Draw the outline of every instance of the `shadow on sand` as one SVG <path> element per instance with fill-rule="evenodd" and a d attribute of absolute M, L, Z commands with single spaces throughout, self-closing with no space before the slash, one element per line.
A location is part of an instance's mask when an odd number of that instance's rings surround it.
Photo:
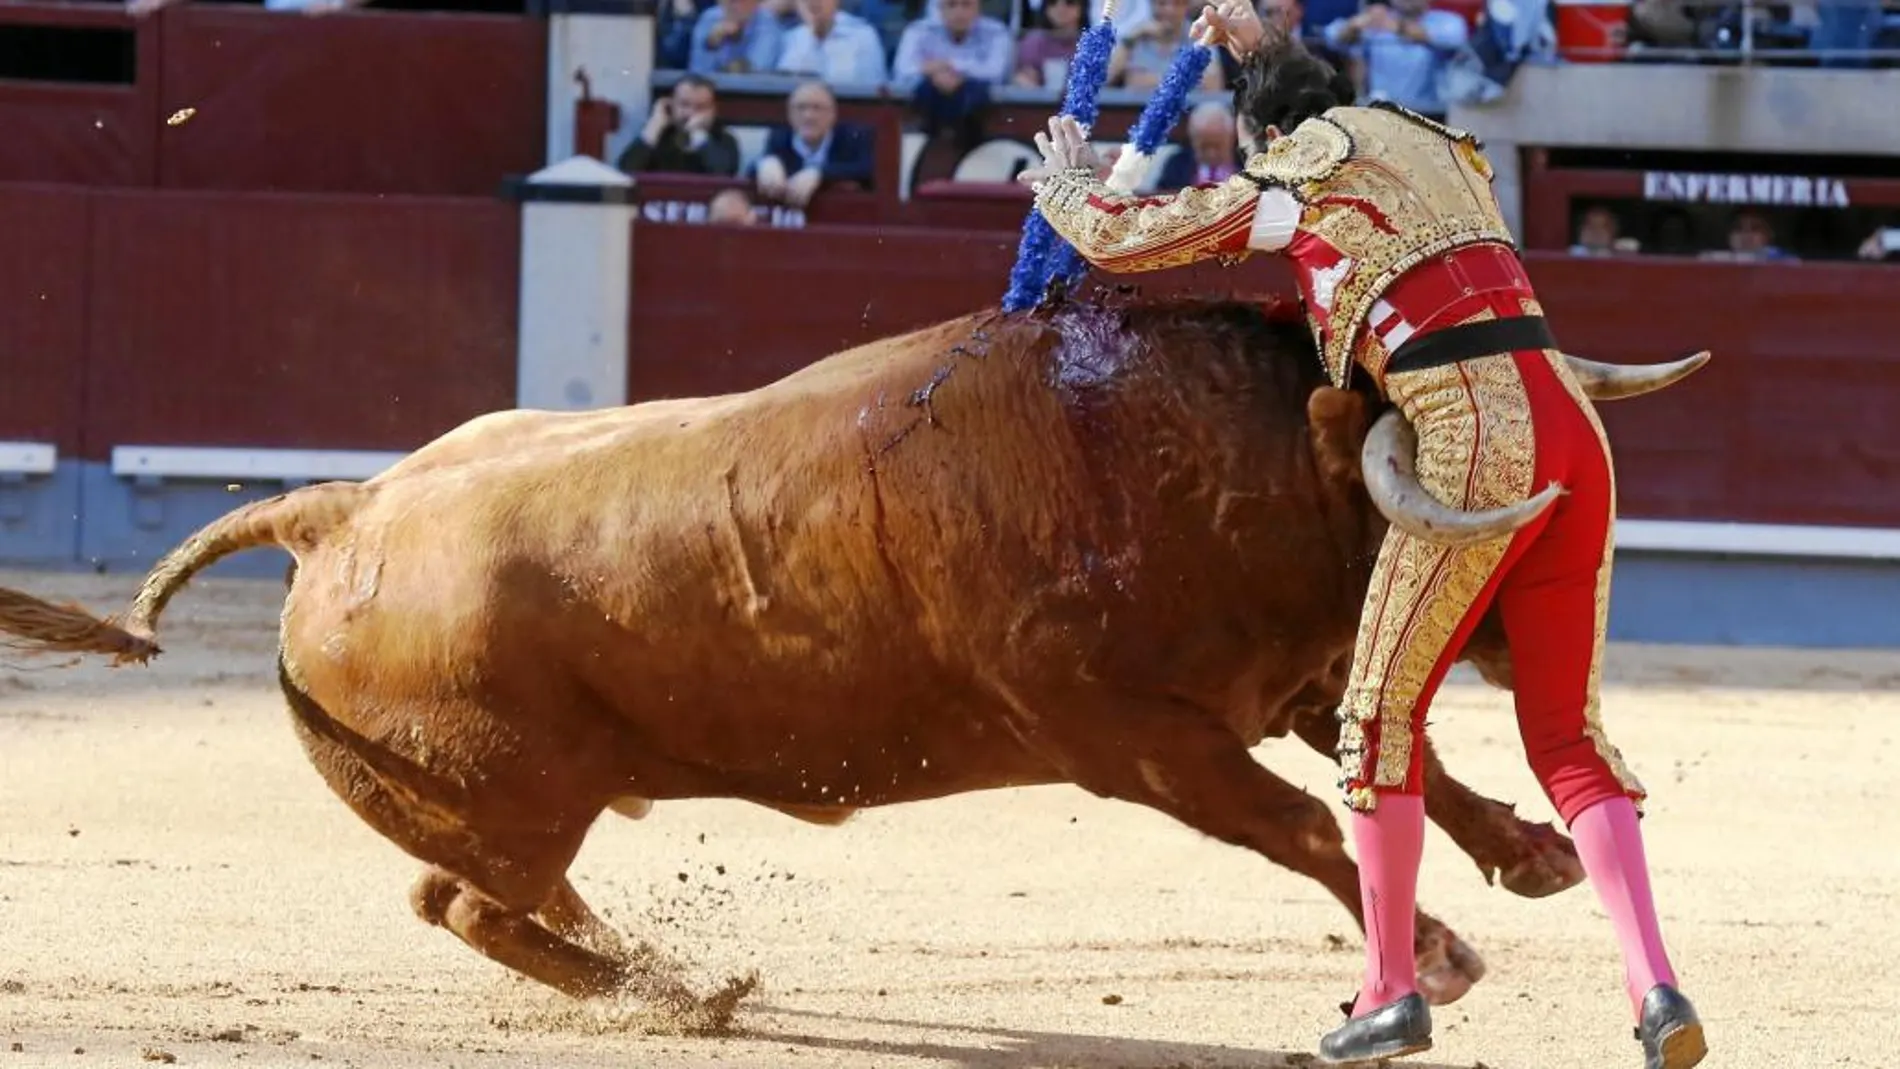
<path fill-rule="evenodd" d="M 960 1069 L 1056 1069 L 1060 1067 L 1103 1069 L 1317 1069 L 1322 1065 L 1311 1053 L 1252 1049 L 1227 1046 L 986 1027 L 966 1027 L 854 1015 L 817 1013 L 762 1005 L 753 1007 L 753 1014 L 775 1018 L 779 1028 L 747 1027 L 746 1038 L 804 1048 L 812 1052 L 832 1051 L 931 1060 Z M 823 1031 L 822 1021 L 855 1028 L 870 1026 L 903 1031 L 920 1037 L 909 1040 L 842 1038 L 797 1030 L 797 1019 L 812 1022 L 814 1031 Z M 1409 1057 L 1385 1063 L 1393 1069 L 1472 1069 L 1467 1067 Z M 945 1035 L 940 1041 L 927 1038 L 932 1032 Z"/>

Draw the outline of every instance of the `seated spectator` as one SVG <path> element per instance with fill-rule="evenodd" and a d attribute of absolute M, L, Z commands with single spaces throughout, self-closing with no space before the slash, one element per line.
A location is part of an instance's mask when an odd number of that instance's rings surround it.
<path fill-rule="evenodd" d="M 768 72 L 775 69 L 782 48 L 783 30 L 777 18 L 761 6 L 760 0 L 720 0 L 719 4 L 703 11 L 693 29 L 689 69 L 698 74 Z"/>
<path fill-rule="evenodd" d="M 893 81 L 899 91 L 910 95 L 922 119 L 924 133 L 933 139 L 946 131 L 954 132 L 961 148 L 973 148 L 982 138 L 981 119 L 990 99 L 990 87 L 1008 83 L 1012 68 L 1013 44 L 1009 29 L 1001 21 L 979 13 L 979 0 L 930 0 L 932 12 L 907 27 L 900 39 L 892 67 Z"/>
<path fill-rule="evenodd" d="M 1016 86 L 1049 88 L 1061 92 L 1066 91 L 1067 72 L 1084 25 L 1082 0 L 1042 0 L 1038 17 L 1039 25 L 1025 34 L 1018 47 L 1013 81 Z"/>
<path fill-rule="evenodd" d="M 1578 224 L 1577 238 L 1568 251 L 1574 256 L 1610 256 L 1625 251 L 1635 251 L 1628 247 L 1632 241 L 1620 237 L 1621 222 L 1617 215 L 1608 207 L 1597 205 L 1586 210 Z"/>
<path fill-rule="evenodd" d="M 1149 0 L 1153 17 L 1120 33 L 1109 63 L 1106 85 L 1141 90 L 1154 89 L 1166 73 L 1176 53 L 1188 43 L 1188 0 Z M 1220 91 L 1226 80 L 1221 63 L 1208 63 L 1198 88 L 1202 91 Z"/>
<path fill-rule="evenodd" d="M 848 185 L 871 189 L 874 175 L 873 131 L 866 125 L 838 122 L 836 99 L 824 82 L 806 81 L 796 86 L 788 100 L 789 124 L 774 127 L 768 135 L 764 154 L 753 167 L 760 196 L 803 208 L 820 188 Z"/>
<path fill-rule="evenodd" d="M 1155 184 L 1156 191 L 1176 190 L 1189 186 L 1220 183 L 1237 172 L 1241 163 L 1237 127 L 1230 107 L 1225 101 L 1209 100 L 1197 105 L 1190 112 L 1187 122 L 1188 148 L 1172 153 Z"/>
<path fill-rule="evenodd" d="M 1428 9 L 1428 0 L 1392 0 L 1392 4 L 1372 2 L 1358 15 L 1331 23 L 1324 32 L 1327 43 L 1358 60 L 1364 68 L 1363 98 L 1370 100 L 1387 100 L 1439 121 L 1447 119 L 1447 108 L 1439 94 L 1437 82 L 1449 58 L 1469 40 L 1469 26 L 1463 17 L 1448 11 Z"/>
<path fill-rule="evenodd" d="M 658 23 L 656 29 L 656 68 L 663 70 L 687 70 L 691 61 L 695 29 L 701 16 L 714 5 L 714 0 L 659 0 L 657 7 Z"/>
<path fill-rule="evenodd" d="M 719 192 L 709 201 L 707 223 L 715 225 L 728 225 L 751 226 L 758 222 L 751 196 L 744 189 L 730 188 Z"/>
<path fill-rule="evenodd" d="M 856 14 L 839 11 L 839 0 L 798 0 L 798 10 L 804 23 L 786 33 L 777 68 L 780 72 L 818 78 L 831 85 L 856 86 L 879 86 L 888 80 L 889 72 L 882 41 L 874 27 Z"/>
<path fill-rule="evenodd" d="M 1763 213 L 1753 208 L 1742 208 L 1733 217 L 1726 250 L 1713 250 L 1702 253 L 1701 259 L 1729 261 L 1793 261 L 1799 259 L 1774 244 L 1775 234 L 1773 225 Z"/>
<path fill-rule="evenodd" d="M 737 176 L 742 156 L 736 137 L 718 117 L 714 85 L 703 76 L 686 74 L 674 86 L 670 96 L 656 99 L 641 135 L 624 150 L 617 164 L 625 173 L 660 172 Z"/>
<path fill-rule="evenodd" d="M 1120 0 L 1117 5 L 1115 19 L 1117 27 L 1131 27 L 1150 20 L 1152 16 L 1150 0 Z M 1090 0 L 1089 21 L 1091 25 L 1098 24 L 1102 21 L 1106 7 L 1106 0 Z"/>
<path fill-rule="evenodd" d="M 1864 260 L 1882 262 L 1900 262 L 1900 228 L 1892 227 L 1883 227 L 1875 230 L 1857 249 L 1857 258 Z"/>
<path fill-rule="evenodd" d="M 1308 26 L 1308 12 L 1303 0 L 1259 0 L 1259 10 L 1264 25 L 1271 29 L 1277 29 L 1298 39 L 1308 52 L 1325 61 L 1339 71 L 1351 75 L 1356 86 L 1363 83 L 1363 76 L 1349 56 L 1328 44 L 1323 33 L 1323 27 L 1316 29 Z M 1235 64 L 1227 72 L 1229 83 L 1233 81 L 1238 72 L 1238 63 L 1225 48 L 1218 52 L 1225 62 Z"/>

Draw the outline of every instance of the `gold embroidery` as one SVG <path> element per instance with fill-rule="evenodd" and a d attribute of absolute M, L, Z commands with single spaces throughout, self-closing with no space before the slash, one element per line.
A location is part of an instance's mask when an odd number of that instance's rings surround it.
<path fill-rule="evenodd" d="M 1251 155 L 1245 165 L 1246 172 L 1263 183 L 1283 187 L 1303 201 L 1306 189 L 1333 176 L 1344 163 L 1354 155 L 1355 147 L 1352 137 L 1345 128 L 1326 117 L 1316 117 L 1304 121 L 1288 135 L 1275 138 L 1264 151 Z"/>
<path fill-rule="evenodd" d="M 1616 485 L 1614 463 L 1606 433 L 1593 404 L 1586 398 L 1562 353 L 1546 349 L 1545 358 L 1568 394 L 1586 416 L 1604 453 L 1613 518 L 1607 530 L 1596 581 L 1594 641 L 1583 716 L 1585 733 L 1619 784 L 1641 810 L 1647 795 L 1646 788 L 1628 767 L 1619 749 L 1609 742 L 1601 717 L 1601 682 L 1607 635 L 1607 625 L 1615 543 L 1614 516 Z M 1536 302 L 1526 300 L 1526 306 L 1534 306 Z"/>
<path fill-rule="evenodd" d="M 1427 542 L 1391 528 L 1375 565 L 1357 639 L 1353 666 L 1339 714 L 1342 724 L 1339 752 L 1343 788 L 1349 805 L 1367 811 L 1375 804 L 1372 788 L 1402 786 L 1412 758 L 1412 727 L 1417 703 L 1434 666 L 1501 562 L 1512 538 L 1506 536 L 1460 549 Z M 1526 500 L 1533 488 L 1535 446 L 1528 394 L 1509 353 L 1407 374 L 1393 399 L 1419 429 L 1419 482 L 1440 501 L 1467 510 L 1491 509 Z"/>
<path fill-rule="evenodd" d="M 1467 135 L 1427 120 L 1420 123 L 1390 108 L 1345 108 L 1329 110 L 1325 121 L 1343 131 L 1351 147 L 1351 157 L 1297 192 L 1307 207 L 1300 229 L 1326 242 L 1355 264 L 1337 288 L 1330 312 L 1331 334 L 1323 339 L 1323 360 L 1334 386 L 1344 385 L 1370 307 L 1403 272 L 1428 258 L 1483 241 L 1515 246 L 1490 187 L 1490 172 Z"/>
<path fill-rule="evenodd" d="M 1053 228 L 1092 264 L 1112 273 L 1152 271 L 1199 261 L 1223 252 L 1238 257 L 1235 238 L 1244 241 L 1262 190 L 1259 185 L 1239 174 L 1212 188 L 1184 188 L 1170 195 L 1145 197 L 1115 193 L 1084 168 L 1062 171 L 1037 185 L 1036 207 Z"/>

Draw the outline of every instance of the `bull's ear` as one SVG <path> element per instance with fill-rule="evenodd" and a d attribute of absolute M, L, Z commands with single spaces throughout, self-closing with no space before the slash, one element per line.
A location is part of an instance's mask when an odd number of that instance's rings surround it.
<path fill-rule="evenodd" d="M 1367 412 L 1364 398 L 1358 393 L 1329 386 L 1320 386 L 1309 395 L 1307 410 L 1310 437 L 1316 464 L 1322 478 L 1329 482 L 1364 482 L 1360 465 L 1360 452 L 1368 430 Z"/>

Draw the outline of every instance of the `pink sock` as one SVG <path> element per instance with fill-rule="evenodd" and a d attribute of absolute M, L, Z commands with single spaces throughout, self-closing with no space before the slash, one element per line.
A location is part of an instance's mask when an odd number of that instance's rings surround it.
<path fill-rule="evenodd" d="M 1627 986 L 1634 1013 L 1639 1015 L 1643 997 L 1657 983 L 1677 983 L 1664 947 L 1653 902 L 1638 816 L 1632 800 L 1618 795 L 1595 804 L 1577 814 L 1570 827 L 1584 868 L 1611 920 L 1624 956 Z"/>
<path fill-rule="evenodd" d="M 1373 814 L 1354 812 L 1351 823 L 1360 872 L 1360 885 L 1366 924 L 1366 971 L 1353 1015 L 1357 1017 L 1416 991 L 1415 936 L 1417 878 L 1423 854 L 1425 813 L 1422 795 L 1380 793 Z"/>

